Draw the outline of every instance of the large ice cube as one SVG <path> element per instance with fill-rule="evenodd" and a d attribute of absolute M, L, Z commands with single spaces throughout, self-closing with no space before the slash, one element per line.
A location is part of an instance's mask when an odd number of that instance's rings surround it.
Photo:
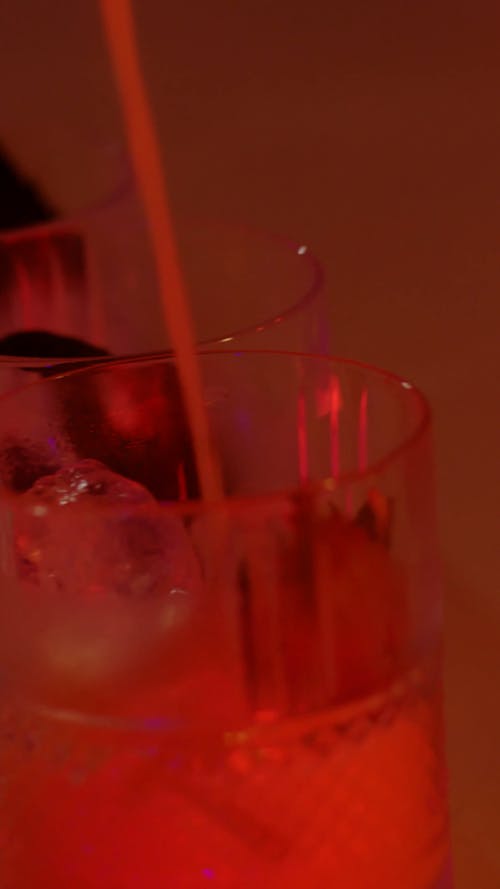
<path fill-rule="evenodd" d="M 9 607 L 9 620 L 16 623 L 21 636 L 17 641 L 19 650 L 30 646 L 35 657 L 31 670 L 55 674 L 64 682 L 84 684 L 118 680 L 158 658 L 172 675 L 178 672 L 199 604 L 201 572 L 191 538 L 181 518 L 155 500 L 145 488 L 114 473 L 95 460 L 84 460 L 39 479 L 30 490 L 18 497 L 13 514 L 13 534 L 20 587 Z"/>
<path fill-rule="evenodd" d="M 199 569 L 190 539 L 180 519 L 159 505 L 145 488 L 111 471 L 96 460 L 84 460 L 39 479 L 21 498 L 16 531 L 16 548 L 22 576 L 38 584 L 46 593 L 57 592 L 74 598 L 75 593 L 88 597 L 120 595 L 141 596 L 169 593 L 173 590 L 183 590 L 186 595 L 199 583 Z"/>
<path fill-rule="evenodd" d="M 140 485 L 113 472 L 97 460 L 83 459 L 72 465 L 38 479 L 26 496 L 31 496 L 42 505 L 52 505 L 66 506 L 73 503 L 81 502 L 88 497 L 95 497 L 107 502 L 145 503 L 154 501 L 152 495 Z"/>

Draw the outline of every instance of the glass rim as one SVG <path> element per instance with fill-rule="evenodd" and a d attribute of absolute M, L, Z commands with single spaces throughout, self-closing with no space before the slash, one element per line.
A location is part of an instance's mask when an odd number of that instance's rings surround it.
<path fill-rule="evenodd" d="M 321 261 L 306 243 L 249 223 L 221 218 L 194 215 L 180 218 L 183 223 L 193 227 L 237 231 L 250 238 L 276 246 L 290 256 L 298 257 L 308 272 L 308 281 L 295 299 L 281 311 L 264 317 L 257 323 L 248 324 L 196 342 L 197 348 L 213 347 L 241 339 L 247 336 L 265 333 L 299 315 L 319 296 L 324 287 L 325 275 Z M 77 213 L 59 217 L 48 222 L 0 233 L 0 244 L 16 244 L 30 238 L 49 237 L 53 234 L 69 232 L 100 211 L 104 211 L 127 194 L 127 189 L 134 185 L 131 175 L 123 178 L 115 190 L 102 200 Z M 45 356 L 0 355 L 0 366 L 24 365 L 35 368 L 58 363 L 73 365 L 83 362 L 82 356 L 62 356 L 57 359 Z M 98 361 L 108 356 L 95 356 Z M 91 355 L 88 360 L 93 360 Z"/>
<path fill-rule="evenodd" d="M 191 513 L 229 504 L 233 507 L 241 506 L 246 508 L 251 504 L 275 503 L 289 498 L 292 493 L 332 492 L 343 486 L 365 481 L 380 475 L 388 468 L 418 446 L 432 428 L 432 410 L 428 399 L 417 386 L 395 373 L 356 359 L 326 354 L 279 350 L 250 349 L 224 350 L 202 348 L 195 351 L 198 357 L 220 357 L 229 359 L 244 356 L 262 356 L 301 359 L 333 366 L 338 365 L 367 373 L 399 390 L 404 389 L 407 398 L 412 398 L 418 412 L 414 428 L 394 447 L 362 469 L 353 470 L 319 481 L 308 481 L 280 491 L 224 497 L 219 501 L 205 501 L 199 498 L 171 504 L 183 513 Z M 112 367 L 121 368 L 131 366 L 156 366 L 168 363 L 176 364 L 174 352 L 157 352 L 120 357 L 109 356 L 102 359 L 79 359 L 81 367 L 71 369 L 62 369 L 59 373 L 19 386 L 0 395 L 0 405 L 22 393 L 35 387 L 50 385 L 71 378 Z"/>
<path fill-rule="evenodd" d="M 73 225 L 77 225 L 107 209 L 123 198 L 133 184 L 132 175 L 128 172 L 118 178 L 115 185 L 105 192 L 102 198 L 91 201 L 80 208 L 68 212 L 64 212 L 47 221 L 20 227 L 4 229 L 0 233 L 0 243 L 13 244 L 20 243 L 28 239 L 35 239 L 39 237 L 47 237 L 52 234 L 67 230 Z"/>
<path fill-rule="evenodd" d="M 206 217 L 190 217 L 186 220 L 191 224 L 238 231 L 254 239 L 275 245 L 285 251 L 287 256 L 299 257 L 301 262 L 309 269 L 309 281 L 299 296 L 293 302 L 280 312 L 269 315 L 262 319 L 256 324 L 250 324 L 223 335 L 202 340 L 197 343 L 197 347 L 211 347 L 236 340 L 247 335 L 264 333 L 274 326 L 278 326 L 297 315 L 311 303 L 322 291 L 325 281 L 325 274 L 320 260 L 307 244 L 287 236 L 250 223 L 205 216 Z M 253 349 L 240 351 L 259 351 Z"/>

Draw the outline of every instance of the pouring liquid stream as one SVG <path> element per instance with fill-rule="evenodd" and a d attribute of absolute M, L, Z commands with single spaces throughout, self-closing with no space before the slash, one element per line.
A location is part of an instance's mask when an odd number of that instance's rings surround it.
<path fill-rule="evenodd" d="M 219 465 L 212 443 L 208 419 L 204 403 L 200 370 L 196 355 L 193 324 L 176 246 L 159 146 L 140 63 L 131 5 L 127 0 L 117 3 L 112 0 L 100 0 L 103 24 L 126 130 L 133 165 L 143 204 L 157 270 L 164 320 L 173 344 L 189 424 L 192 436 L 202 495 L 208 501 L 220 500 L 223 496 Z"/>

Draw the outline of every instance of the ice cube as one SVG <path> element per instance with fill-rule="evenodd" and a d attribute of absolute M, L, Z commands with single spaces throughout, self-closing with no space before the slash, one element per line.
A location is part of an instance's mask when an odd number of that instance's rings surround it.
<path fill-rule="evenodd" d="M 190 634 L 200 600 L 201 570 L 191 538 L 181 518 L 159 503 L 140 485 L 112 472 L 105 466 L 93 460 L 84 460 L 39 479 L 30 490 L 18 497 L 13 516 L 13 526 L 20 590 L 10 610 L 19 608 L 19 625 L 26 624 L 24 632 L 35 636 L 31 643 L 39 652 L 41 670 L 56 673 L 67 681 L 85 683 L 119 678 L 160 656 L 163 663 L 179 663 L 180 653 L 186 646 L 186 634 Z"/>
<path fill-rule="evenodd" d="M 199 584 L 199 567 L 189 536 L 180 518 L 160 506 L 145 488 L 111 471 L 96 460 L 84 460 L 37 480 L 31 489 L 19 498 L 21 506 L 17 521 L 16 547 L 22 576 L 50 591 L 59 591 L 71 597 L 77 592 L 89 596 L 139 596 L 158 595 L 179 589 L 187 592 Z"/>
<path fill-rule="evenodd" d="M 93 497 L 99 498 L 112 503 L 122 502 L 139 504 L 153 501 L 152 495 L 139 484 L 123 477 L 111 471 L 103 464 L 96 460 L 90 459 L 83 459 L 72 465 L 38 479 L 26 495 L 41 500 L 41 504 L 65 506 L 72 503 L 81 502 L 84 498 Z"/>

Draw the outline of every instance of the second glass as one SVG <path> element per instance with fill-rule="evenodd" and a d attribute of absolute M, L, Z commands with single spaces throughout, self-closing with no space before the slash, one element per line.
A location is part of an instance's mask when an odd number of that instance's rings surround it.
<path fill-rule="evenodd" d="M 170 348 L 161 308 L 151 252 L 141 207 L 132 181 L 126 180 L 108 199 L 68 219 L 0 235 L 0 355 L 7 349 L 22 349 L 23 341 L 5 342 L 4 337 L 42 328 L 63 337 L 77 337 L 118 356 Z M 325 309 L 322 300 L 322 273 L 319 263 L 304 244 L 294 243 L 247 226 L 213 221 L 179 220 L 176 225 L 180 253 L 186 278 L 197 343 L 248 348 L 280 348 L 292 350 L 325 351 L 327 346 Z M 16 356 L 70 358 L 72 353 L 64 354 L 64 342 L 58 354 L 13 351 Z"/>

